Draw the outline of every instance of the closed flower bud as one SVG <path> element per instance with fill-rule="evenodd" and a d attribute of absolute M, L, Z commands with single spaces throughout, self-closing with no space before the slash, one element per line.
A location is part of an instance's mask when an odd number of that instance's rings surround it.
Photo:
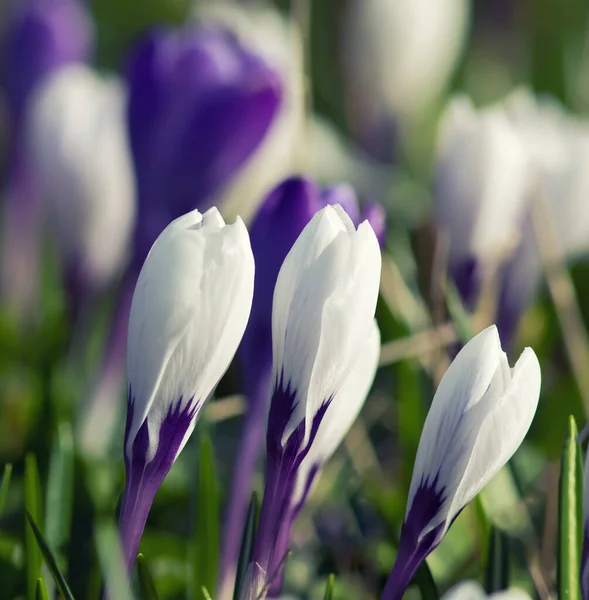
<path fill-rule="evenodd" d="M 27 158 L 47 225 L 61 253 L 68 281 L 74 294 L 103 286 L 121 271 L 127 258 L 136 211 L 135 186 L 124 115 L 125 91 L 120 81 L 114 77 L 104 78 L 89 68 L 81 65 L 70 65 L 44 80 L 32 99 L 27 121 Z"/>
<path fill-rule="evenodd" d="M 128 111 L 130 136 L 139 188 L 140 220 L 137 239 L 139 256 L 143 257 L 155 238 L 170 220 L 190 210 L 209 206 L 221 188 L 228 184 L 253 153 L 264 138 L 280 106 L 282 90 L 279 75 L 256 54 L 246 48 L 227 30 L 217 27 L 199 27 L 189 25 L 176 31 L 166 30 L 155 31 L 142 40 L 132 54 L 127 70 L 130 92 Z"/>
<path fill-rule="evenodd" d="M 372 327 L 380 279 L 381 259 L 378 241 L 368 222 L 361 223 L 356 230 L 351 220 L 339 205 L 326 207 L 316 214 L 303 231 L 288 254 L 279 273 L 274 293 L 272 319 L 273 361 L 271 402 L 267 430 L 267 448 L 266 485 L 254 553 L 254 560 L 266 574 L 273 573 L 280 564 L 282 557 L 276 554 L 275 545 L 281 524 L 287 517 L 297 469 L 311 447 L 326 413 L 355 363 Z"/>
<path fill-rule="evenodd" d="M 450 103 L 442 120 L 438 136 L 438 150 L 435 171 L 434 194 L 434 214 L 437 225 L 449 243 L 449 270 L 465 303 L 471 308 L 475 307 L 481 284 L 515 249 L 519 240 L 518 233 L 524 214 L 529 172 L 527 155 L 520 139 L 504 112 L 498 106 L 477 111 L 467 98 L 456 98 Z"/>
<path fill-rule="evenodd" d="M 514 368 L 510 369 L 506 356 L 502 350 L 496 327 L 491 326 L 473 338 L 458 354 L 441 380 L 425 422 L 417 452 L 397 558 L 383 594 L 383 600 L 397 600 L 401 598 L 414 573 L 427 556 L 442 540 L 453 521 L 462 510 L 506 463 L 520 446 L 530 426 L 537 407 L 541 382 L 540 364 L 531 348 L 525 349 Z"/>
<path fill-rule="evenodd" d="M 227 226 L 215 207 L 202 215 L 196 210 L 172 222 L 156 240 L 140 273 L 133 298 L 129 322 L 127 361 L 129 396 L 125 442 L 125 458 L 127 477 L 124 503 L 121 515 L 121 531 L 128 568 L 133 565 L 141 535 L 154 495 L 193 430 L 200 411 L 229 365 L 238 347 L 248 319 L 253 295 L 254 263 L 247 231 L 241 219 Z"/>

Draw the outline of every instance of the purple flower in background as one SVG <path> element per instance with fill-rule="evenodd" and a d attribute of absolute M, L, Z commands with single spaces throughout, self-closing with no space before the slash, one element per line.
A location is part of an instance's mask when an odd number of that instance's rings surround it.
<path fill-rule="evenodd" d="M 296 473 L 315 440 L 318 429 L 356 360 L 372 328 L 380 279 L 381 257 L 377 238 L 367 222 L 360 224 L 356 230 L 350 218 L 339 205 L 325 207 L 317 213 L 303 231 L 289 252 L 281 267 L 274 291 L 272 311 L 272 390 L 266 438 L 267 454 L 264 495 L 254 549 L 253 564 L 254 598 L 259 586 L 271 585 L 269 594 L 274 595 L 280 591 L 282 577 L 272 578 L 282 561 L 278 541 L 284 521 L 289 519 L 290 506 L 296 484 Z"/>
<path fill-rule="evenodd" d="M 226 514 L 220 560 L 220 588 L 219 595 L 222 599 L 231 594 L 233 583 L 233 572 L 236 566 L 243 525 L 251 492 L 251 483 L 260 454 L 266 422 L 272 364 L 272 301 L 278 273 L 289 251 L 302 231 L 316 213 L 328 204 L 340 204 L 355 224 L 359 224 L 361 213 L 355 193 L 349 185 L 341 184 L 321 190 L 312 180 L 302 177 L 293 177 L 282 182 L 263 201 L 249 229 L 256 266 L 254 297 L 249 323 L 238 353 L 242 366 L 242 374 L 248 405 L 241 443 L 237 456 L 231 495 Z M 367 203 L 362 212 L 363 218 L 368 218 L 379 240 L 384 238 L 385 227 L 384 210 L 380 205 Z"/>
<path fill-rule="evenodd" d="M 18 126 L 31 93 L 40 82 L 49 74 L 64 65 L 74 62 L 83 62 L 88 59 L 93 48 L 93 26 L 83 3 L 72 0 L 19 0 L 8 24 L 3 47 L 2 66 L 2 84 Z"/>
<path fill-rule="evenodd" d="M 241 45 L 234 35 L 220 28 L 187 26 L 179 30 L 157 30 L 148 35 L 133 52 L 128 66 L 129 98 L 128 113 L 130 137 L 137 178 L 140 208 L 136 242 L 138 259 L 142 260 L 153 241 L 170 220 L 192 209 L 210 206 L 215 196 L 235 175 L 261 143 L 280 107 L 282 88 L 280 77 L 258 56 Z"/>
<path fill-rule="evenodd" d="M 158 489 L 193 430 L 200 411 L 231 362 L 244 332 L 251 308 L 254 279 L 254 262 L 246 228 L 240 218 L 233 225 L 226 225 L 215 207 L 202 215 L 196 210 L 173 221 L 156 240 L 140 273 L 133 297 L 129 322 L 127 361 L 129 399 L 125 435 L 126 486 L 120 520 L 121 537 L 127 569 L 132 569 L 148 514 Z"/>
<path fill-rule="evenodd" d="M 582 594 L 582 598 L 589 598 L 589 448 L 585 457 L 584 472 L 584 484 L 583 507 L 583 538 L 582 553 L 580 569 L 580 581 Z"/>
<path fill-rule="evenodd" d="M 537 357 L 529 347 L 525 349 L 513 369 L 510 368 L 495 326 L 491 326 L 470 340 L 457 355 L 440 382 L 424 425 L 416 457 L 404 522 L 402 528 L 397 557 L 382 596 L 382 600 L 400 600 L 420 564 L 440 543 L 454 520 L 462 510 L 506 463 L 520 446 L 530 426 L 538 404 L 541 382 L 541 372 Z"/>

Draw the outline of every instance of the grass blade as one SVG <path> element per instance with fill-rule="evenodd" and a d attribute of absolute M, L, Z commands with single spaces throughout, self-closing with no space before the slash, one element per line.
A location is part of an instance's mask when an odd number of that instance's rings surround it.
<path fill-rule="evenodd" d="M 257 525 L 257 521 L 259 510 L 259 502 L 257 494 L 254 492 L 251 498 L 245 523 L 237 566 L 234 591 L 233 600 L 239 600 L 246 577 L 247 572 L 252 559 L 254 542 Z"/>
<path fill-rule="evenodd" d="M 12 474 L 12 464 L 5 464 L 1 485 L 0 483 L 0 516 L 2 515 L 6 502 L 10 483 Z"/>
<path fill-rule="evenodd" d="M 324 600 L 332 600 L 333 598 L 334 589 L 335 581 L 335 576 L 334 574 L 330 574 L 327 581 L 326 590 L 324 596 Z"/>
<path fill-rule="evenodd" d="M 508 589 L 509 584 L 509 554 L 508 541 L 506 536 L 498 527 L 492 526 L 489 536 L 489 546 L 485 579 L 485 587 L 488 594 Z"/>
<path fill-rule="evenodd" d="M 36 543 L 54 580 L 59 591 L 65 600 L 74 600 L 73 595 L 65 579 L 58 566 L 54 556 L 43 536 L 41 532 L 37 526 L 33 517 L 27 510 L 26 516 Z M 35 591 L 37 584 L 37 580 L 35 580 Z"/>
<path fill-rule="evenodd" d="M 143 554 L 139 553 L 137 556 L 137 568 L 139 587 L 142 600 L 158 600 L 158 596 L 154 582 L 147 562 Z"/>
<path fill-rule="evenodd" d="M 582 452 L 577 439 L 577 427 L 574 419 L 571 415 L 561 463 L 561 470 L 559 490 L 559 548 L 557 568 L 558 596 L 560 600 L 580 600 L 580 580 L 579 576 L 583 529 L 583 475 Z"/>
<path fill-rule="evenodd" d="M 440 596 L 431 571 L 426 561 L 423 561 L 416 573 L 414 577 L 414 581 L 420 591 L 422 600 L 439 600 Z"/>
<path fill-rule="evenodd" d="M 204 587 L 209 590 L 214 589 L 216 576 L 219 546 L 219 502 L 212 442 L 210 436 L 203 433 L 200 437 L 200 446 L 194 524 L 193 553 L 194 561 L 193 566 L 194 590 L 200 590 Z"/>
<path fill-rule="evenodd" d="M 26 512 L 35 523 L 41 523 L 42 507 L 42 499 L 41 488 L 37 464 L 35 455 L 30 453 L 25 456 L 24 489 L 24 502 Z M 41 575 L 42 557 L 40 549 L 36 539 L 36 535 L 31 528 L 27 526 L 25 520 L 25 540 L 26 562 L 27 588 L 27 597 L 31 600 L 35 600 L 37 584 L 37 580 Z"/>
<path fill-rule="evenodd" d="M 35 596 L 36 600 L 49 600 L 49 595 L 44 581 L 42 577 L 38 577 L 36 585 L 36 594 Z"/>

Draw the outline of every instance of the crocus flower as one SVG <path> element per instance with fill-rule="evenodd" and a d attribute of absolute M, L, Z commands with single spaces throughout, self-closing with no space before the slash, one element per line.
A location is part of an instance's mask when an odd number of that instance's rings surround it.
<path fill-rule="evenodd" d="M 27 162 L 36 184 L 36 191 L 46 223 L 61 253 L 74 306 L 82 295 L 102 287 L 122 271 L 128 254 L 135 214 L 135 192 L 134 177 L 125 124 L 125 91 L 121 81 L 113 76 L 105 78 L 84 65 L 70 65 L 46 78 L 34 94 L 27 119 Z"/>
<path fill-rule="evenodd" d="M 134 50 L 127 69 L 130 92 L 128 111 L 130 136 L 138 183 L 140 208 L 136 242 L 139 260 L 144 256 L 154 239 L 170 220 L 194 208 L 210 205 L 214 197 L 237 173 L 261 143 L 279 109 L 281 98 L 280 76 L 258 56 L 240 44 L 233 34 L 220 28 L 201 28 L 191 25 L 177 31 L 161 30 L 151 33 Z"/>
<path fill-rule="evenodd" d="M 336 185 L 322 190 L 312 180 L 302 177 L 293 177 L 282 182 L 264 199 L 250 227 L 250 234 L 256 265 L 254 297 L 250 319 L 238 355 L 241 361 L 245 395 L 248 403 L 241 444 L 237 454 L 232 490 L 226 515 L 220 559 L 220 589 L 217 596 L 224 598 L 231 592 L 226 590 L 233 585 L 233 571 L 237 563 L 243 525 L 251 492 L 251 484 L 262 445 L 266 423 L 272 371 L 272 300 L 279 271 L 289 251 L 304 228 L 318 211 L 328 204 L 341 204 L 356 225 L 368 212 L 369 220 L 379 240 L 384 238 L 385 225 L 382 208 L 369 203 L 361 210 L 353 189 L 345 184 Z"/>
<path fill-rule="evenodd" d="M 529 348 L 525 349 L 514 368 L 510 369 L 506 356 L 502 350 L 496 327 L 491 326 L 476 336 L 463 347 L 443 377 L 434 398 L 423 429 L 416 457 L 404 522 L 402 527 L 397 558 L 382 596 L 383 600 L 397 600 L 401 598 L 418 567 L 439 544 L 454 520 L 462 510 L 506 463 L 520 446 L 530 426 L 537 407 L 541 382 L 540 366 L 534 352 Z"/>
<path fill-rule="evenodd" d="M 580 578 L 582 598 L 589 598 L 589 448 L 588 453 L 585 458 L 584 472 L 583 509 L 583 543 L 580 572 Z"/>
<path fill-rule="evenodd" d="M 369 149 L 373 149 L 374 135 L 384 130 L 391 131 L 391 119 L 403 125 L 420 116 L 437 101 L 455 68 L 466 37 L 470 4 L 465 0 L 445 0 L 434 2 L 427 0 L 352 0 L 345 14 L 342 44 L 347 97 L 352 113 L 352 120 L 362 139 L 370 138 L 366 144 Z M 393 149 L 392 137 L 387 144 Z M 382 147 L 382 138 L 377 144 Z"/>
<path fill-rule="evenodd" d="M 127 362 L 129 398 L 125 436 L 126 487 L 120 520 L 121 534 L 127 569 L 132 568 L 148 513 L 157 490 L 192 432 L 199 413 L 232 360 L 247 324 L 253 295 L 254 262 L 246 228 L 240 218 L 233 225 L 226 225 L 215 207 L 202 215 L 196 210 L 172 222 L 156 240 L 140 273 L 132 302 L 129 323 Z"/>
<path fill-rule="evenodd" d="M 438 136 L 438 149 L 435 170 L 434 193 L 434 219 L 449 243 L 448 253 L 449 271 L 466 306 L 471 309 L 475 308 L 482 282 L 493 274 L 517 246 L 519 229 L 525 213 L 529 173 L 526 152 L 519 138 L 504 112 L 498 106 L 477 111 L 468 99 L 460 97 L 450 102 L 441 124 Z"/>
<path fill-rule="evenodd" d="M 20 123 L 31 93 L 46 76 L 63 66 L 75 62 L 83 62 L 88 59 L 93 47 L 93 28 L 92 23 L 82 3 L 75 0 L 24 0 L 16 3 L 14 12 L 10 15 L 3 47 L 3 63 L 2 84 L 16 123 Z"/>
<path fill-rule="evenodd" d="M 453 587 L 442 596 L 442 600 L 485 600 L 488 598 L 492 600 L 531 600 L 530 596 L 523 591 L 515 588 L 487 595 L 479 583 L 472 581 L 465 581 Z"/>
<path fill-rule="evenodd" d="M 276 542 L 296 484 L 296 471 L 313 444 L 319 427 L 357 358 L 372 327 L 380 279 L 381 257 L 377 239 L 368 222 L 361 223 L 356 230 L 351 220 L 339 205 L 325 207 L 317 213 L 303 231 L 289 252 L 280 270 L 274 293 L 272 315 L 272 340 L 273 346 L 272 389 L 266 439 L 267 451 L 265 490 L 254 549 L 254 564 L 274 595 L 279 592 L 280 581 L 271 579 L 283 559 L 275 552 Z M 253 579 L 259 581 L 258 575 L 254 574 Z"/>

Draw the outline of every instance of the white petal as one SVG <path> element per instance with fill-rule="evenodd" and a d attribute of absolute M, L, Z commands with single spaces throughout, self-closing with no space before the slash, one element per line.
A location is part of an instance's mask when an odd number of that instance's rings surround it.
<path fill-rule="evenodd" d="M 284 441 L 301 421 L 310 422 L 322 403 L 328 401 L 339 389 L 370 329 L 374 314 L 379 286 L 381 258 L 377 239 L 369 224 L 363 222 L 355 232 L 339 209 L 329 205 L 317 213 L 304 230 L 285 259 L 277 280 L 273 304 L 273 370 L 277 382 L 282 377 L 296 391 L 299 402 L 283 437 Z"/>
<path fill-rule="evenodd" d="M 441 600 L 484 600 L 488 597 L 481 585 L 475 581 L 469 581 L 465 581 L 453 587 L 442 596 Z"/>
<path fill-rule="evenodd" d="M 437 480 L 436 490 L 445 489 L 445 497 L 441 510 L 425 529 L 424 533 L 443 522 L 449 526 L 453 518 L 482 488 L 513 454 L 525 437 L 537 408 L 541 377 L 538 360 L 531 349 L 526 348 L 510 374 L 506 357 L 501 348 L 496 329 L 493 325 L 474 337 L 460 352 L 444 376 L 436 393 L 422 433 L 417 455 L 409 496 L 408 510 L 420 484 Z"/>
<path fill-rule="evenodd" d="M 134 174 L 127 136 L 125 117 L 126 92 L 120 79 L 113 77 L 104 78 L 85 65 L 73 65 L 62 68 L 42 82 L 32 99 L 26 122 L 26 148 L 28 164 L 51 232 L 66 261 L 75 261 L 92 283 L 99 285 L 106 283 L 124 267 L 136 211 Z"/>
<path fill-rule="evenodd" d="M 216 211 L 206 213 L 199 228 L 192 227 L 201 223 L 198 213 L 194 211 L 169 225 L 155 242 L 140 274 L 133 299 L 129 324 L 128 349 L 128 376 L 136 406 L 129 439 L 130 443 L 144 419 L 148 417 L 150 440 L 150 452 L 154 450 L 155 434 L 171 403 L 177 403 L 181 398 L 185 404 L 192 398 L 204 403 L 229 365 L 244 332 L 251 307 L 253 288 L 254 264 L 247 231 L 240 218 L 232 225 L 222 226 Z"/>
<path fill-rule="evenodd" d="M 327 410 L 308 453 L 299 467 L 292 505 L 296 506 L 301 500 L 306 486 L 309 473 L 315 468 L 319 468 L 330 458 L 341 443 L 362 409 L 377 370 L 380 351 L 380 333 L 375 320 L 367 339 L 363 345 L 359 356 L 339 391 L 335 396 Z"/>

